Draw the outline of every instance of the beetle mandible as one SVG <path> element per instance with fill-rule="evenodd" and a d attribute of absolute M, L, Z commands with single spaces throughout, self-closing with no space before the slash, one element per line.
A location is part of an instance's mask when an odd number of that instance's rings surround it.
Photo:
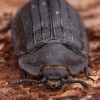
<path fill-rule="evenodd" d="M 80 72 L 80 71 L 84 69 L 84 70 L 86 77 L 91 78 L 89 77 L 88 66 L 88 41 L 86 31 L 84 27 L 83 23 L 79 15 L 75 9 L 64 0 L 31 0 L 31 1 L 21 8 L 18 12 L 14 18 L 12 26 L 12 36 L 14 49 L 17 55 L 20 56 L 18 62 L 20 66 L 22 69 L 23 79 L 15 81 L 13 84 L 19 84 L 24 82 L 45 83 L 47 87 L 53 90 L 60 88 L 61 88 L 64 83 L 80 83 L 87 88 L 88 88 L 88 84 L 82 81 L 78 80 L 68 80 L 68 76 L 70 75 L 74 75 Z M 27 79 L 27 73 L 31 74 L 32 75 L 38 79 L 38 77 L 42 79 L 38 80 Z"/>

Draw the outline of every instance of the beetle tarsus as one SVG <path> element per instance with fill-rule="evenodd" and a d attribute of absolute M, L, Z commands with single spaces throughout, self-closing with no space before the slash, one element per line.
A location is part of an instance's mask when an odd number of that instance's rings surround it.
<path fill-rule="evenodd" d="M 88 67 L 87 67 L 84 69 L 86 78 L 87 78 L 93 81 L 94 83 L 94 79 L 89 76 L 90 75 L 88 69 Z"/>
<path fill-rule="evenodd" d="M 94 83 L 94 79 L 89 76 L 87 76 L 85 77 L 93 81 Z"/>

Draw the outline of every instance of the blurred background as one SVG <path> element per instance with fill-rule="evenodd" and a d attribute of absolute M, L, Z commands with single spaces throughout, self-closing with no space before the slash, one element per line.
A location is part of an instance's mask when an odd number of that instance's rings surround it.
<path fill-rule="evenodd" d="M 86 26 L 89 27 L 90 25 L 93 26 L 91 25 L 95 26 L 92 24 L 96 24 L 100 25 L 100 19 L 99 21 L 100 15 L 100 0 L 65 0 L 68 2 L 78 10 L 83 19 L 85 19 L 84 21 Z M 10 13 L 14 15 L 19 8 L 23 5 L 29 1 L 30 0 L 0 0 L 0 16 L 1 16 L 5 13 Z"/>

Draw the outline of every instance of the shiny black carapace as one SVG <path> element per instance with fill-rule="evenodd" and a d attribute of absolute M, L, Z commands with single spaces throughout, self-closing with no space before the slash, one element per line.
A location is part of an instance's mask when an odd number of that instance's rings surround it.
<path fill-rule="evenodd" d="M 53 90 L 60 88 L 61 88 L 64 83 L 80 83 L 87 88 L 88 88 L 88 84 L 82 81 L 78 80 L 68 80 L 68 76 L 70 75 L 74 75 L 78 73 L 82 70 L 84 69 L 86 77 L 91 78 L 89 77 L 88 66 L 88 56 L 87 58 L 88 52 L 88 41 L 86 31 L 80 17 L 75 9 L 71 6 L 64 0 L 32 0 L 20 9 L 14 18 L 12 26 L 12 34 L 13 44 L 16 54 L 20 56 L 18 61 L 20 66 L 22 70 L 23 79 L 15 81 L 14 84 L 18 84 L 24 82 L 26 82 L 45 83 L 47 87 Z M 26 72 L 32 75 L 37 78 L 37 80 L 32 80 L 27 78 Z M 39 77 L 40 81 L 38 78 Z"/>

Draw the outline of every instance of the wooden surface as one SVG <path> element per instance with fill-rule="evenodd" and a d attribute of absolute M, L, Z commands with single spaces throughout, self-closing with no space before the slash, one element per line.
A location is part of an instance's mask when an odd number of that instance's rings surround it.
<path fill-rule="evenodd" d="M 75 78 L 71 77 L 69 78 L 75 79 L 79 79 L 83 80 L 89 84 L 90 86 L 89 90 L 85 89 L 79 84 L 68 85 L 64 85 L 61 90 L 54 92 L 48 91 L 45 86 L 46 85 L 40 84 L 22 84 L 17 86 L 13 86 L 12 83 L 15 80 L 21 78 L 21 71 L 17 62 L 18 57 L 14 54 L 14 52 L 11 41 L 11 22 L 13 17 L 19 8 L 27 2 L 30 0 L 3 0 L 1 1 L 0 2 L 0 100 L 100 100 L 100 0 L 67 0 L 69 3 L 75 7 L 81 16 L 84 22 L 85 26 L 87 30 L 87 33 L 89 37 L 89 69 L 91 76 L 95 81 L 93 82 L 90 80 L 85 78 L 83 71 L 74 77 Z"/>

